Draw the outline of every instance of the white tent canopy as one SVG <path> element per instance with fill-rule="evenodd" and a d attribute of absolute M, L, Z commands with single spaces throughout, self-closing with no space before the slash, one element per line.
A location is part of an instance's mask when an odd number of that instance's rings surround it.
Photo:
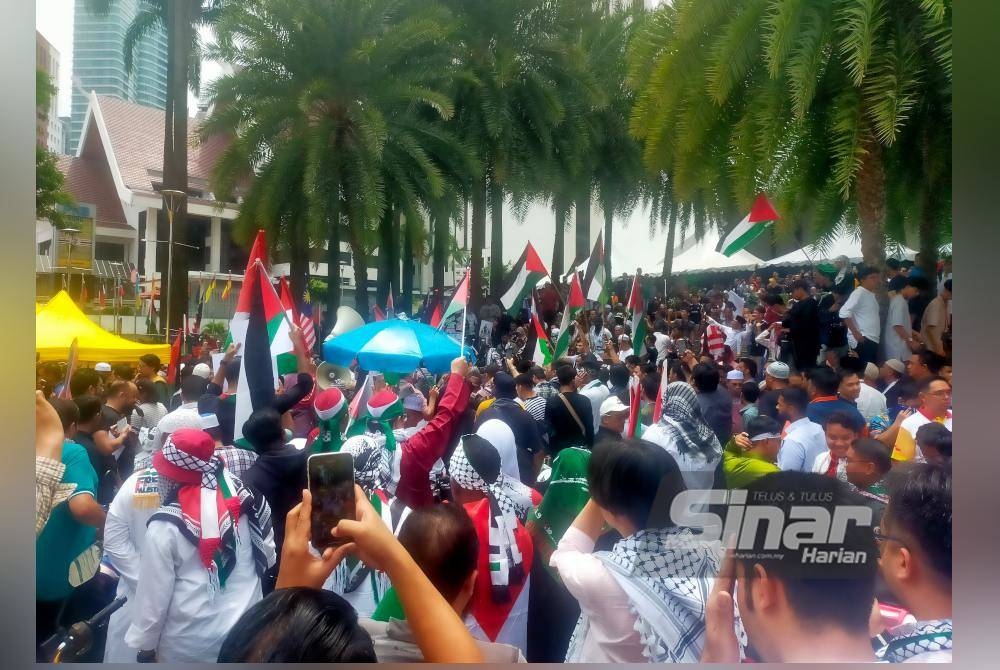
<path fill-rule="evenodd" d="M 853 263 L 861 262 L 863 258 L 860 239 L 847 232 L 841 232 L 833 241 L 823 247 L 816 244 L 809 245 L 761 264 L 769 266 L 793 266 L 808 265 L 822 262 L 827 263 L 840 256 L 845 256 Z M 895 248 L 887 247 L 887 256 L 910 260 L 914 259 L 915 251 L 901 245 Z"/>
<path fill-rule="evenodd" d="M 701 272 L 751 270 L 763 264 L 762 260 L 743 249 L 731 257 L 727 257 L 715 251 L 719 238 L 718 231 L 711 231 L 700 241 L 695 241 L 692 234 L 685 238 L 684 242 L 675 246 L 672 267 L 672 274 L 689 274 Z M 658 239 L 650 239 L 650 244 L 638 245 L 621 245 L 613 243 L 611 252 L 614 272 L 634 272 L 634 267 L 642 268 L 644 273 L 651 275 L 659 275 L 662 270 L 664 248 Z"/>
<path fill-rule="evenodd" d="M 763 265 L 763 261 L 759 258 L 745 250 L 741 250 L 728 257 L 714 250 L 720 241 L 718 232 L 707 233 L 703 239 L 673 258 L 672 274 L 688 274 L 702 272 L 751 270 L 758 266 Z"/>

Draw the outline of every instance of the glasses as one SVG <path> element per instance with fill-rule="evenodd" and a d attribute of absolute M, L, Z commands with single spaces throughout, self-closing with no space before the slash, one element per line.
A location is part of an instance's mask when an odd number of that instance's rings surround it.
<path fill-rule="evenodd" d="M 929 391 L 925 393 L 928 395 L 938 397 L 948 397 L 952 395 L 952 389 L 943 389 L 936 391 Z"/>
<path fill-rule="evenodd" d="M 905 542 L 900 538 L 883 533 L 880 526 L 875 526 L 873 531 L 876 541 L 881 544 L 882 543 L 892 541 L 898 542 L 901 546 L 906 547 Z"/>

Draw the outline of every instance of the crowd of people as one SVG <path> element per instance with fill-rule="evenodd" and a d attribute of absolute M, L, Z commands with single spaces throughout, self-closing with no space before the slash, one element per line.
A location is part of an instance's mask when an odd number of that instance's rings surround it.
<path fill-rule="evenodd" d="M 354 369 L 350 377 L 320 369 L 293 327 L 299 372 L 284 376 L 270 406 L 257 408 L 237 432 L 235 402 L 241 362 L 238 347 L 186 362 L 172 390 L 156 357 L 74 370 L 63 394 L 59 369 L 41 365 L 36 396 L 37 659 L 51 661 L 62 631 L 124 597 L 82 660 L 112 662 L 313 662 L 332 661 L 533 662 L 946 661 L 951 659 L 951 281 L 891 260 L 881 272 L 838 259 L 834 266 L 781 277 L 752 275 L 706 291 L 684 291 L 650 299 L 645 315 L 648 337 L 632 341 L 632 316 L 618 296 L 579 314 L 566 355 L 538 366 L 528 313 L 507 313 L 491 302 L 468 317 L 480 359 L 456 358 L 443 376 L 419 368 L 404 376 Z M 307 473 L 310 454 L 348 452 L 353 458 L 356 510 L 333 529 L 334 547 L 316 550 Z M 773 542 L 803 530 L 795 505 L 810 504 L 816 519 L 851 518 L 808 541 Z M 562 304 L 556 291 L 537 297 L 544 329 L 555 339 Z"/>

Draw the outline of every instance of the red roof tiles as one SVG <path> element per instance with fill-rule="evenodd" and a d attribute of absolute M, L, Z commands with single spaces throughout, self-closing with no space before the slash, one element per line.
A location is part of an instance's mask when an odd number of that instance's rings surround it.
<path fill-rule="evenodd" d="M 58 169 L 65 175 L 67 189 L 78 202 L 96 206 L 96 221 L 98 225 L 107 227 L 132 230 L 126 220 L 122 205 L 115 188 L 110 168 L 104 158 L 77 157 L 61 155 L 56 157 Z"/>

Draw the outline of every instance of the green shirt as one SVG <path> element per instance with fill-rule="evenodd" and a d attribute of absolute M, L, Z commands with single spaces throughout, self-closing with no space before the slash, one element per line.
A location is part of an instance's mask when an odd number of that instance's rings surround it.
<path fill-rule="evenodd" d="M 53 508 L 49 521 L 36 541 L 36 599 L 40 601 L 58 601 L 70 595 L 74 589 L 69 582 L 70 568 L 74 560 L 96 540 L 96 529 L 78 522 L 72 515 L 68 500 Z M 74 442 L 66 441 L 63 446 L 61 462 L 66 465 L 62 483 L 76 483 L 76 488 L 70 499 L 78 495 L 95 495 L 98 479 L 84 447 Z"/>
<path fill-rule="evenodd" d="M 731 441 L 723 453 L 723 470 L 727 489 L 742 489 L 761 476 L 780 471 L 777 466 L 753 454 L 739 454 Z"/>

